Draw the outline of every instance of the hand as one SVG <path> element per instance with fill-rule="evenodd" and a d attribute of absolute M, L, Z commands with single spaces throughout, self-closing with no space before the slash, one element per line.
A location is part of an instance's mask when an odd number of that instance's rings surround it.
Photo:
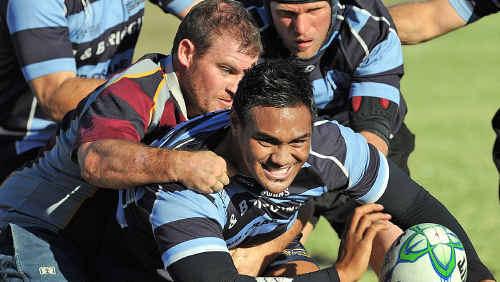
<path fill-rule="evenodd" d="M 195 152 L 185 151 L 171 151 L 176 153 L 176 161 L 173 169 L 174 171 L 176 181 L 180 182 L 187 187 L 203 193 L 213 193 L 223 189 L 224 186 L 229 184 L 229 179 L 226 161 L 221 157 L 210 151 L 199 151 Z"/>
<path fill-rule="evenodd" d="M 340 249 L 339 257 L 335 266 L 339 275 L 340 281 L 345 282 L 356 281 L 360 279 L 363 274 L 367 269 L 372 249 L 373 240 L 377 233 L 388 228 L 389 221 L 391 217 L 390 215 L 382 212 L 384 206 L 377 204 L 367 204 L 356 208 L 352 217 L 350 224 L 343 237 Z"/>
<path fill-rule="evenodd" d="M 299 235 L 303 227 L 303 223 L 300 218 L 299 218 L 288 231 L 287 231 L 273 240 L 258 245 L 247 247 L 241 247 L 230 250 L 230 254 L 233 260 L 235 266 L 239 274 L 251 276 L 258 276 L 263 274 L 263 272 L 267 267 L 287 246 L 291 241 Z"/>

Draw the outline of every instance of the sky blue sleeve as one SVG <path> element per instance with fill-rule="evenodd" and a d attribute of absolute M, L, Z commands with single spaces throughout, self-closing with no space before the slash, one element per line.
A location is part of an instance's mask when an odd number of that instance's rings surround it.
<path fill-rule="evenodd" d="M 222 230 L 226 220 L 225 211 L 225 207 L 229 201 L 224 191 L 208 195 L 199 194 L 190 190 L 170 191 L 161 191 L 157 192 L 150 218 L 154 234 L 162 255 L 162 260 L 165 268 L 177 261 L 183 258 L 193 255 L 205 252 L 228 252 L 227 246 L 222 234 Z"/>

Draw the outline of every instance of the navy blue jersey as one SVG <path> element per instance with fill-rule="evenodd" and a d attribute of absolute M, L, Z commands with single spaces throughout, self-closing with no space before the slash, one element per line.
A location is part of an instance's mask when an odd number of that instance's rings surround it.
<path fill-rule="evenodd" d="M 320 115 L 336 119 L 342 123 L 349 122 L 351 107 L 350 99 L 357 96 L 374 97 L 387 99 L 400 106 L 396 115 L 390 118 L 391 133 L 397 132 L 406 113 L 406 106 L 401 99 L 400 90 L 400 80 L 403 74 L 403 59 L 401 45 L 388 12 L 381 1 L 349 1 L 345 4 L 330 0 L 332 7 L 332 18 L 329 36 L 315 57 L 307 60 L 301 60 L 312 81 L 314 92 L 314 99 Z M 291 55 L 283 45 L 273 25 L 270 13 L 265 1 L 251 0 L 242 0 L 261 27 L 261 31 L 264 48 L 264 58 L 287 57 Z"/>
<path fill-rule="evenodd" d="M 376 202 L 386 189 L 388 178 L 388 165 L 384 156 L 372 146 L 367 144 L 363 137 L 333 121 L 323 120 L 315 122 L 312 137 L 313 142 L 309 158 L 289 188 L 275 195 L 264 189 L 254 179 L 241 175 L 237 175 L 231 178 L 231 182 L 220 192 L 206 195 L 198 193 L 176 183 L 152 185 L 121 193 L 121 205 L 118 211 L 120 222 L 126 224 L 123 211 L 129 204 L 139 204 L 149 213 L 148 217 L 161 252 L 162 259 L 165 267 L 183 258 L 196 254 L 207 252 L 225 252 L 242 244 L 255 244 L 270 240 L 285 232 L 295 221 L 299 208 L 309 199 L 321 195 L 330 190 L 340 190 L 359 202 Z M 211 149 L 222 140 L 230 125 L 229 111 L 223 111 L 206 115 L 181 124 L 153 145 L 162 147 L 189 150 Z"/>
<path fill-rule="evenodd" d="M 449 0 L 449 2 L 456 11 L 459 16 L 467 23 L 471 23 L 483 17 L 500 11 L 500 3 L 495 0 Z"/>

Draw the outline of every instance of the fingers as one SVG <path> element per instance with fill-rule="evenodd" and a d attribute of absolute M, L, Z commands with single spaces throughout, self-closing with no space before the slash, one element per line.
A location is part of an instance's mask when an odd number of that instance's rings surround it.
<path fill-rule="evenodd" d="M 367 204 L 356 208 L 352 217 L 351 220 L 350 226 L 348 230 L 349 233 L 354 233 L 358 230 L 358 226 L 362 217 L 367 214 L 378 212 L 380 212 L 383 210 L 383 206 L 379 204 Z"/>
<path fill-rule="evenodd" d="M 378 213 L 365 214 L 367 215 L 362 216 L 355 232 L 359 238 L 364 238 L 366 230 L 372 226 L 372 225 L 376 225 L 377 223 L 381 223 L 388 222 L 388 219 L 389 221 L 391 217 L 389 214 L 377 212 Z"/>

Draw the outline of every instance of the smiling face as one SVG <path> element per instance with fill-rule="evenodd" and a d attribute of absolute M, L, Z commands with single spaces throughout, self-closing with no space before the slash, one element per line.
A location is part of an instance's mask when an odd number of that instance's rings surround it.
<path fill-rule="evenodd" d="M 229 35 L 223 35 L 212 38 L 211 46 L 201 55 L 197 56 L 195 47 L 189 40 L 185 39 L 179 45 L 178 60 L 184 67 L 178 76 L 180 84 L 186 99 L 187 109 L 189 117 L 213 111 L 231 108 L 234 94 L 236 93 L 237 87 L 239 82 L 244 75 L 244 71 L 252 66 L 257 60 L 257 55 L 249 55 L 241 51 L 240 42 Z"/>
<path fill-rule="evenodd" d="M 310 110 L 305 105 L 301 104 L 296 106 L 279 108 L 262 106 L 257 106 L 251 109 L 249 119 L 245 124 L 238 122 L 233 123 L 233 129 L 241 154 L 241 169 L 247 174 L 255 178 L 264 188 L 273 193 L 283 192 L 290 185 L 309 155 L 312 126 L 312 119 Z"/>
<path fill-rule="evenodd" d="M 293 4 L 281 3 L 274 1 L 270 1 L 270 8 L 274 25 L 286 48 L 295 56 L 302 59 L 308 59 L 315 56 L 325 41 L 329 30 L 331 19 L 331 7 L 328 1 L 320 1 L 298 4 Z"/>

